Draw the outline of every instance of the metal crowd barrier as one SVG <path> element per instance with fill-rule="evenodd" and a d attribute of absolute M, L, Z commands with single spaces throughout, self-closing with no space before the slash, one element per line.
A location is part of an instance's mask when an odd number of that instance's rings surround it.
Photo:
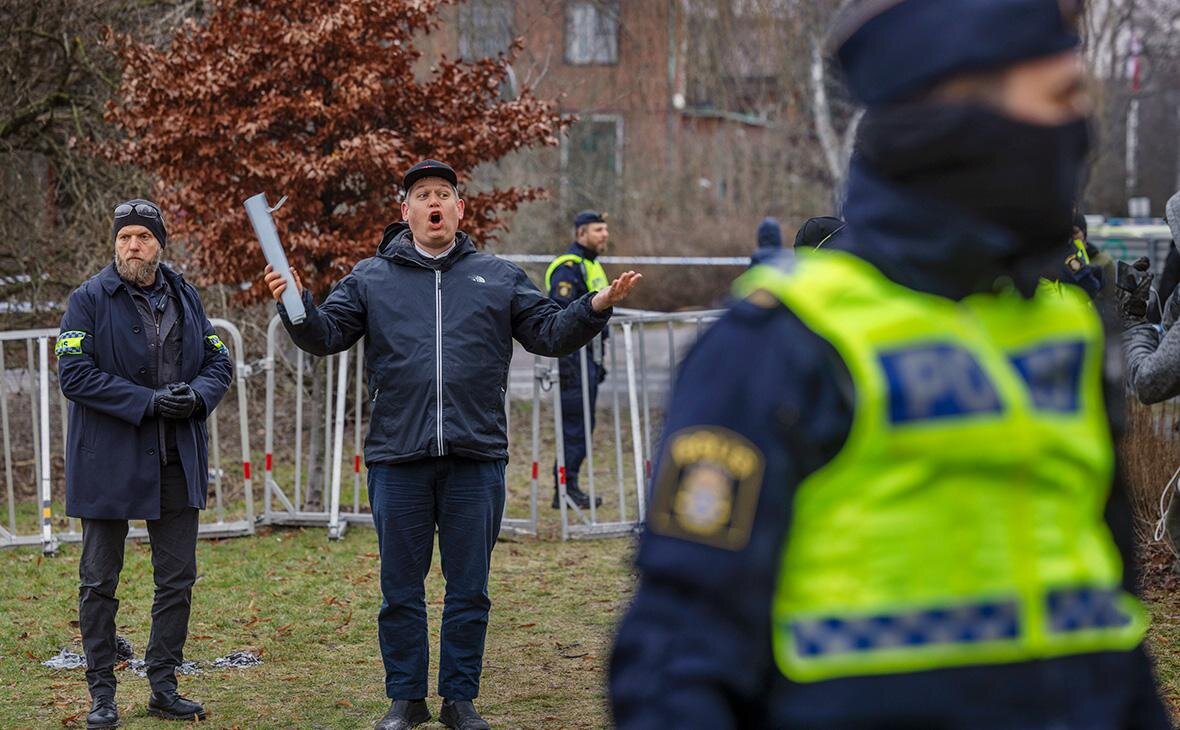
<path fill-rule="evenodd" d="M 350 524 L 372 527 L 372 521 L 366 489 L 362 490 L 363 461 L 362 444 L 368 395 L 364 380 L 364 339 L 350 350 L 320 360 L 315 366 L 323 369 L 323 388 L 312 394 L 305 386 L 309 371 L 309 356 L 291 344 L 279 318 L 275 315 L 268 324 L 266 357 L 262 364 L 267 374 L 266 383 L 263 521 L 269 524 L 313 526 L 326 526 L 330 540 L 342 538 Z M 320 504 L 309 504 L 310 482 L 308 476 L 313 466 L 304 454 L 309 438 L 309 401 L 322 406 L 322 463 L 323 486 Z M 536 475 L 534 468 L 527 506 L 523 508 L 508 496 L 501 532 L 531 535 L 537 534 Z M 285 408 L 280 407 L 276 384 L 276 372 L 282 364 L 293 368 L 294 388 L 293 398 L 284 398 Z M 351 502 L 346 504 L 344 468 L 351 469 Z M 276 417 L 285 414 L 294 417 L 283 424 L 276 423 Z M 345 454 L 346 441 L 352 444 L 351 458 Z M 510 418 L 509 400 L 505 399 L 506 418 Z M 285 447 L 276 455 L 276 444 Z M 280 352 L 280 343 L 288 345 Z M 540 447 L 534 441 L 534 451 Z M 351 392 L 351 409 L 348 401 Z"/>
<path fill-rule="evenodd" d="M 672 314 L 656 313 L 613 318 L 606 337 L 604 360 L 608 360 L 607 377 L 599 391 L 599 398 L 609 392 L 610 431 L 605 445 L 613 448 L 614 458 L 603 474 L 615 488 L 609 492 L 600 491 L 595 455 L 595 437 L 591 430 L 590 385 L 588 378 L 588 347 L 578 353 L 585 441 L 584 492 L 590 497 L 587 509 L 579 508 L 566 492 L 568 478 L 565 461 L 560 387 L 551 387 L 562 540 L 618 536 L 633 533 L 645 519 L 647 487 L 652 475 L 653 433 L 658 437 L 662 416 L 659 406 L 665 401 L 675 375 L 679 357 L 704 329 L 721 315 L 720 310 Z M 555 366 L 547 372 L 537 367 L 540 383 L 553 383 Z M 540 411 L 540 399 L 534 398 L 534 415 Z M 623 425 L 623 407 L 627 414 L 627 424 Z M 596 503 L 600 496 L 604 498 L 601 508 Z M 621 364 L 619 357 L 620 346 L 623 350 Z M 626 406 L 619 403 L 625 396 Z M 538 439 L 534 428 L 534 444 Z"/>
<path fill-rule="evenodd" d="M 73 542 L 82 539 L 79 520 L 54 518 L 66 512 L 64 480 L 65 448 L 68 413 L 67 402 L 57 383 L 56 361 L 51 344 L 58 334 L 58 328 L 0 332 L 0 443 L 3 449 L 6 523 L 0 527 L 0 547 L 38 544 L 47 555 L 55 552 L 60 541 Z M 236 374 L 238 435 L 243 469 L 242 494 L 229 490 L 230 479 L 222 468 L 219 421 L 234 415 L 220 406 L 207 419 L 210 436 L 210 478 L 213 494 L 199 526 L 199 537 L 216 538 L 253 534 L 254 530 L 254 509 L 249 454 L 246 377 L 241 333 L 231 322 L 214 318 L 211 323 L 228 337 Z M 147 538 L 146 527 L 134 520 L 127 538 L 138 539 Z M 24 349 L 23 367 L 9 369 L 7 355 Z M 18 481 L 37 486 L 34 494 L 18 493 Z"/>

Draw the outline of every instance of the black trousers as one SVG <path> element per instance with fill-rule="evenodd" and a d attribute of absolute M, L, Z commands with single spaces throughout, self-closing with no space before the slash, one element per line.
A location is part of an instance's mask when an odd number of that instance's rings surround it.
<path fill-rule="evenodd" d="M 147 675 L 153 691 L 176 689 L 175 667 L 182 663 L 191 606 L 191 590 L 196 578 L 196 545 L 198 526 L 198 509 L 189 506 L 184 474 L 178 460 L 161 467 L 161 512 L 159 520 L 147 520 L 155 586 L 150 637 L 145 654 Z M 116 618 L 119 602 L 115 596 L 123 563 L 128 524 L 125 520 L 83 519 L 83 545 L 80 563 L 79 620 L 87 666 L 86 676 L 92 698 L 114 696 L 117 682 L 113 669 L 116 662 Z"/>

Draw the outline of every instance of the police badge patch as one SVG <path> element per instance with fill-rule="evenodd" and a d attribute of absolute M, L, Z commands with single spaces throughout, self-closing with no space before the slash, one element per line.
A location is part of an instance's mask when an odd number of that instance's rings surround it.
<path fill-rule="evenodd" d="M 656 483 L 648 523 L 653 532 L 729 550 L 741 550 L 749 540 L 761 486 L 764 464 L 763 456 L 748 440 L 729 430 L 717 427 L 698 427 L 678 432 L 671 437 Z"/>
<path fill-rule="evenodd" d="M 571 296 L 573 289 L 571 282 L 562 281 L 558 283 L 557 290 L 558 297 L 567 298 Z"/>

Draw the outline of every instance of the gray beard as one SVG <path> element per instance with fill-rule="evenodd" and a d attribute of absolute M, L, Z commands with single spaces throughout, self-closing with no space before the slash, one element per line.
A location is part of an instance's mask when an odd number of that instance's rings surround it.
<path fill-rule="evenodd" d="M 148 261 L 139 262 L 123 260 L 116 252 L 115 261 L 116 269 L 121 278 L 129 283 L 142 287 L 150 286 L 155 282 L 157 270 L 162 259 L 163 250 L 161 246 L 154 258 Z"/>

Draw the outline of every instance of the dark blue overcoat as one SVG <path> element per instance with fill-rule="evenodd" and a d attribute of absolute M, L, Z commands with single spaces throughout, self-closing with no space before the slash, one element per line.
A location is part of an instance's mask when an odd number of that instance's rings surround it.
<path fill-rule="evenodd" d="M 60 387 L 70 403 L 66 453 L 66 515 L 94 519 L 155 519 L 160 516 L 160 445 L 157 419 L 151 415 L 154 391 L 152 359 L 142 321 L 126 284 L 111 264 L 71 293 L 55 351 L 58 357 Z M 190 418 L 176 422 L 176 439 L 187 484 L 189 506 L 204 509 L 208 487 L 206 415 L 214 409 L 228 389 L 234 371 L 227 349 L 215 335 L 195 288 L 166 266 L 159 267 L 180 302 L 181 352 L 181 377 L 199 394 L 202 405 Z"/>

